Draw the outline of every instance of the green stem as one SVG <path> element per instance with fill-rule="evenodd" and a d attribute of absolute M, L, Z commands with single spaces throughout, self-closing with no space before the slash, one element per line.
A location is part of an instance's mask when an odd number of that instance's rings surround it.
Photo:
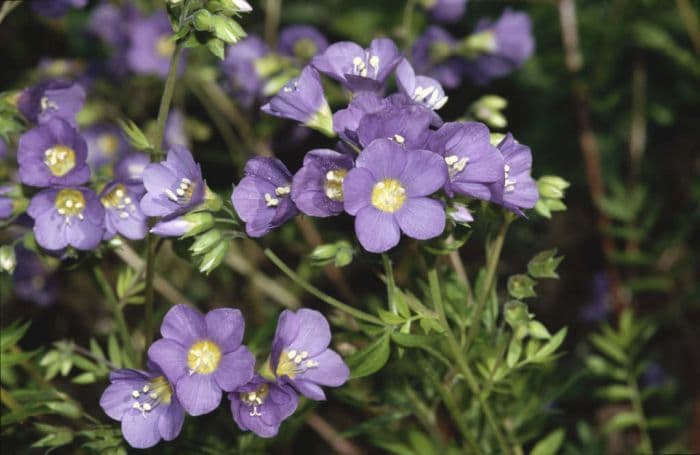
<path fill-rule="evenodd" d="M 644 454 L 654 454 L 653 445 L 648 430 L 648 426 L 638 385 L 630 365 L 628 368 L 628 385 L 632 391 L 631 403 L 635 412 L 640 418 L 639 426 L 640 432 L 640 451 Z"/>
<path fill-rule="evenodd" d="M 387 284 L 388 303 L 390 311 L 394 314 L 398 314 L 396 303 L 396 286 L 393 273 L 393 269 L 391 260 L 387 254 L 382 254 L 382 258 Z"/>
<path fill-rule="evenodd" d="M 407 0 L 406 5 L 403 12 L 403 16 L 401 30 L 401 37 L 404 43 L 404 48 L 408 48 L 412 41 L 411 38 L 412 18 L 416 5 L 416 0 Z"/>
<path fill-rule="evenodd" d="M 466 338 L 463 350 L 467 352 L 478 334 L 481 327 L 481 321 L 489 297 L 491 293 L 491 289 L 495 281 L 495 275 L 507 230 L 512 220 L 508 216 L 500 228 L 487 259 L 487 269 L 482 289 L 478 297 L 477 306 L 468 332 Z"/>
<path fill-rule="evenodd" d="M 501 453 L 506 454 L 511 454 L 512 450 L 501 430 L 489 403 L 483 397 L 475 376 L 462 354 L 468 351 L 462 349 L 456 339 L 449 325 L 446 315 L 442 298 L 437 272 L 434 266 L 429 269 L 428 274 L 431 296 L 440 321 L 444 328 L 448 343 L 459 371 L 464 378 L 473 395 L 477 398 L 485 416 L 488 424 L 495 436 Z"/>
<path fill-rule="evenodd" d="M 380 319 L 370 314 L 354 308 L 324 293 L 320 290 L 312 285 L 302 278 L 292 270 L 273 252 L 267 248 L 264 252 L 267 257 L 284 273 L 293 281 L 309 293 L 323 301 L 329 305 L 366 322 L 379 325 L 385 325 Z"/>
<path fill-rule="evenodd" d="M 265 6 L 265 21 L 264 26 L 265 40 L 270 46 L 274 46 L 276 42 L 276 37 L 280 19 L 281 7 L 282 0 L 267 0 Z"/>
<path fill-rule="evenodd" d="M 117 297 L 109 284 L 100 267 L 96 265 L 93 268 L 93 272 L 97 283 L 112 309 L 116 325 L 124 346 L 124 348 L 131 365 L 135 365 L 136 358 L 134 352 L 127 324 L 123 312 L 122 308 Z"/>
<path fill-rule="evenodd" d="M 162 143 L 164 134 L 165 124 L 169 113 L 175 86 L 178 66 L 182 47 L 182 43 L 178 41 L 170 61 L 170 65 L 161 100 L 156 124 L 155 145 L 153 152 L 151 156 L 151 161 L 156 161 L 162 158 Z M 155 270 L 156 244 L 154 236 L 150 232 L 147 236 L 147 253 L 145 283 L 144 333 L 145 343 L 146 346 L 150 345 L 153 338 L 154 322 L 154 286 Z"/>

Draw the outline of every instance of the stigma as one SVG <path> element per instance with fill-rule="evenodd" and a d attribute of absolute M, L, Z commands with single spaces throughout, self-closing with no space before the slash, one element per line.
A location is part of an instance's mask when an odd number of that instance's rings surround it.
<path fill-rule="evenodd" d="M 374 207 L 382 211 L 390 213 L 396 212 L 398 210 L 403 206 L 406 198 L 406 191 L 399 181 L 395 179 L 388 178 L 380 181 L 375 184 L 371 195 L 371 202 Z"/>
<path fill-rule="evenodd" d="M 347 173 L 347 169 L 335 169 L 327 172 L 325 176 L 324 187 L 324 193 L 330 200 L 337 201 L 344 201 L 343 185 L 344 179 Z"/>
<path fill-rule="evenodd" d="M 278 377 L 283 376 L 287 376 L 291 379 L 298 375 L 303 373 L 309 369 L 318 367 L 318 362 L 314 360 L 307 360 L 309 355 L 307 351 L 298 352 L 295 350 L 286 351 L 286 350 L 281 353 L 276 370 L 276 374 Z"/>
<path fill-rule="evenodd" d="M 171 403 L 172 397 L 172 388 L 170 384 L 164 376 L 158 376 L 145 384 L 139 389 L 132 390 L 131 397 L 133 399 L 132 408 L 141 412 L 144 418 L 161 404 L 167 405 Z"/>
<path fill-rule="evenodd" d="M 75 168 L 75 152 L 72 148 L 62 145 L 57 145 L 45 150 L 43 163 L 48 167 L 52 174 L 59 177 L 63 176 Z"/>
<path fill-rule="evenodd" d="M 266 382 L 257 389 L 253 391 L 245 392 L 241 392 L 240 395 L 241 401 L 252 408 L 249 414 L 252 417 L 258 416 L 262 416 L 262 414 L 258 408 L 263 405 L 266 399 L 269 394 L 269 386 Z"/>
<path fill-rule="evenodd" d="M 265 193 L 264 196 L 265 203 L 267 207 L 277 207 L 280 202 L 280 197 L 288 196 L 291 192 L 291 186 L 287 185 L 283 186 L 275 188 L 275 197 L 269 193 Z"/>

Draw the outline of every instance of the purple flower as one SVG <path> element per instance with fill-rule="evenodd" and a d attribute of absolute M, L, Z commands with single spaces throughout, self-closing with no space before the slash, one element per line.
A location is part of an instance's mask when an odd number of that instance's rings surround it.
<path fill-rule="evenodd" d="M 308 60 L 320 52 L 323 52 L 328 46 L 328 42 L 324 35 L 322 34 L 314 27 L 306 25 L 297 25 L 284 28 L 280 33 L 278 45 L 278 49 L 281 54 Z"/>
<path fill-rule="evenodd" d="M 129 239 L 135 240 L 144 239 L 148 229 L 146 216 L 143 213 L 139 204 L 139 200 L 144 192 L 143 184 L 137 183 L 130 183 L 125 181 L 115 180 L 108 184 L 104 189 L 100 195 L 100 200 L 105 210 L 105 233 L 104 238 L 108 240 L 119 234 Z"/>
<path fill-rule="evenodd" d="M 344 208 L 350 214 L 355 216 L 355 230 L 361 245 L 368 251 L 378 253 L 386 251 L 397 245 L 402 231 L 410 237 L 418 239 L 428 239 L 438 236 L 443 232 L 446 220 L 444 206 L 438 201 L 427 197 L 444 185 L 448 177 L 447 168 L 443 159 L 437 154 L 424 150 L 415 150 L 407 151 L 394 141 L 386 139 L 378 139 L 360 153 L 355 166 L 345 177 L 343 188 L 344 194 Z"/>
<path fill-rule="evenodd" d="M 70 246 L 80 250 L 92 250 L 98 246 L 103 237 L 105 212 L 96 194 L 88 188 L 50 188 L 41 191 L 33 197 L 26 212 L 35 220 L 34 233 L 38 244 L 47 250 L 58 251 Z"/>
<path fill-rule="evenodd" d="M 87 162 L 93 171 L 98 169 L 105 165 L 111 164 L 127 153 L 130 148 L 121 131 L 116 125 L 103 123 L 90 126 L 81 132 L 87 144 Z"/>
<path fill-rule="evenodd" d="M 259 436 L 268 438 L 276 435 L 283 420 L 292 415 L 298 406 L 298 397 L 296 393 L 290 386 L 269 381 L 257 374 L 249 382 L 228 395 L 230 402 L 231 410 L 234 420 L 243 431 L 251 431 Z"/>
<path fill-rule="evenodd" d="M 227 77 L 234 96 L 245 106 L 250 106 L 262 93 L 265 82 L 261 63 L 266 55 L 270 54 L 269 48 L 261 38 L 252 35 L 239 42 L 228 47 L 225 58 L 221 64 L 222 71 Z"/>
<path fill-rule="evenodd" d="M 266 104 L 260 109 L 269 115 L 296 120 L 311 128 L 316 129 L 329 135 L 333 135 L 332 120 L 332 114 L 324 93 L 318 72 L 312 66 L 306 66 L 302 71 L 300 76 L 290 81 Z"/>
<path fill-rule="evenodd" d="M 142 174 L 146 167 L 150 162 L 150 158 L 146 153 L 134 152 L 125 156 L 116 163 L 114 170 L 115 176 L 117 179 L 131 182 L 142 182 Z"/>
<path fill-rule="evenodd" d="M 71 8 L 82 8 L 86 6 L 88 0 L 32 0 L 32 8 L 37 14 L 54 19 L 59 18 L 66 14 Z"/>
<path fill-rule="evenodd" d="M 161 331 L 163 338 L 153 343 L 148 351 L 149 358 L 161 368 L 170 383 L 174 385 L 177 398 L 188 413 L 195 416 L 213 411 L 221 401 L 222 391 L 230 392 L 247 383 L 253 377 L 255 358 L 242 343 L 245 322 L 238 309 L 221 308 L 210 311 L 204 316 L 198 311 L 185 305 L 176 305 L 168 311 L 163 320 Z"/>
<path fill-rule="evenodd" d="M 86 96 L 84 88 L 79 84 L 72 82 L 57 80 L 48 80 L 26 89 L 20 95 L 17 106 L 19 110 L 30 122 L 42 124 L 53 118 L 61 118 L 76 127 L 75 115 L 83 108 Z"/>
<path fill-rule="evenodd" d="M 353 92 L 366 91 L 380 92 L 386 80 L 402 59 L 400 52 L 393 41 L 387 38 L 373 39 L 368 49 L 364 49 L 355 43 L 346 41 L 332 44 L 321 54 L 314 57 L 311 62 L 317 70 L 340 82 Z"/>
<path fill-rule="evenodd" d="M 428 10 L 431 18 L 437 22 L 452 23 L 459 21 L 464 14 L 466 9 L 467 0 L 428 0 Z"/>
<path fill-rule="evenodd" d="M 141 449 L 153 447 L 162 439 L 169 441 L 175 439 L 179 434 L 184 423 L 185 411 L 173 391 L 172 385 L 159 369 L 153 365 L 149 365 L 150 372 L 130 369 L 120 369 L 110 372 L 110 384 L 100 397 L 100 405 L 106 414 L 113 419 L 121 422 L 121 428 L 123 436 L 132 447 Z"/>
<path fill-rule="evenodd" d="M 292 185 L 291 198 L 301 212 L 311 216 L 326 217 L 340 214 L 343 210 L 343 182 L 347 173 L 354 165 L 352 156 L 329 149 L 316 149 L 305 154 L 303 166 L 294 176 Z"/>
<path fill-rule="evenodd" d="M 293 217 L 297 214 L 297 209 L 290 197 L 292 181 L 292 175 L 279 159 L 258 157 L 252 159 L 247 162 L 244 170 L 245 176 L 234 189 L 231 198 L 232 203 L 238 215 L 246 224 L 246 233 L 251 237 L 261 237 Z"/>
<path fill-rule="evenodd" d="M 536 183 L 530 174 L 532 163 L 532 156 L 530 148 L 517 142 L 509 132 L 498 146 L 504 161 L 504 174 L 502 179 L 492 185 L 492 191 L 495 196 L 493 201 L 520 216 L 525 216 L 521 209 L 533 208 L 539 198 L 539 193 Z"/>
<path fill-rule="evenodd" d="M 13 201 L 11 197 L 5 196 L 11 192 L 13 192 L 14 188 L 12 185 L 0 185 L 0 220 L 4 220 L 8 218 L 12 215 L 14 210 L 14 206 Z"/>
<path fill-rule="evenodd" d="M 452 89 L 458 87 L 461 83 L 463 69 L 464 63 L 464 59 L 453 55 L 457 44 L 455 39 L 445 30 L 437 26 L 432 26 L 427 28 L 423 35 L 416 40 L 412 49 L 412 63 L 415 69 L 420 73 L 433 78 L 440 82 L 444 87 Z"/>
<path fill-rule="evenodd" d="M 386 107 L 387 102 L 376 94 L 371 92 L 362 92 L 352 99 L 347 108 L 335 112 L 333 116 L 333 126 L 334 130 L 342 138 L 347 141 L 359 144 L 357 132 L 361 119 L 366 115 L 372 113 L 377 112 Z"/>
<path fill-rule="evenodd" d="M 479 47 L 484 49 L 474 60 L 468 61 L 464 68 L 465 72 L 476 84 L 485 84 L 495 78 L 505 76 L 509 74 L 524 63 L 533 53 L 535 44 L 532 32 L 532 25 L 530 17 L 525 12 L 516 12 L 506 9 L 500 18 L 493 23 L 487 20 L 480 21 L 476 28 L 475 34 L 468 39 L 480 41 Z"/>
<path fill-rule="evenodd" d="M 431 77 L 416 75 L 414 70 L 410 63 L 404 59 L 398 66 L 396 72 L 397 83 L 401 92 L 417 103 L 433 110 L 439 110 L 444 106 L 448 99 L 440 83 Z"/>
<path fill-rule="evenodd" d="M 594 274 L 592 281 L 592 297 L 590 301 L 580 309 L 579 316 L 584 322 L 599 323 L 606 319 L 611 310 L 611 299 L 610 282 L 606 272 L 601 271 Z"/>
<path fill-rule="evenodd" d="M 17 297 L 25 301 L 31 302 L 40 306 L 48 306 L 56 302 L 58 294 L 59 282 L 53 270 L 43 263 L 39 255 L 20 244 L 15 248 L 15 252 L 17 259 L 17 266 L 13 273 L 13 288 Z"/>
<path fill-rule="evenodd" d="M 144 185 L 147 192 L 140 201 L 142 212 L 148 216 L 173 216 L 185 213 L 203 202 L 206 190 L 199 165 L 194 161 L 190 152 L 182 146 L 174 146 L 168 151 L 166 160 L 160 163 L 152 163 L 147 165 L 142 176 Z"/>
<path fill-rule="evenodd" d="M 290 384 L 300 393 L 313 400 L 325 400 L 325 395 L 321 386 L 339 387 L 348 380 L 350 373 L 349 369 L 340 356 L 334 351 L 328 348 L 331 340 L 331 334 L 329 325 L 325 317 L 318 311 L 306 309 L 301 309 L 295 312 L 288 310 L 283 311 L 279 318 L 273 342 L 270 360 L 270 366 L 280 384 Z"/>
<path fill-rule="evenodd" d="M 130 46 L 126 54 L 126 61 L 130 69 L 137 74 L 154 74 L 164 78 L 168 72 L 171 57 L 175 49 L 175 43 L 172 37 L 172 28 L 166 12 L 158 12 L 147 18 L 138 18 L 132 23 L 130 31 Z M 181 59 L 180 71 L 184 59 Z"/>
<path fill-rule="evenodd" d="M 421 105 L 411 104 L 407 106 L 388 106 L 381 110 L 364 116 L 360 121 L 357 133 L 360 145 L 367 148 L 374 139 L 391 139 L 408 150 L 424 148 L 431 132 L 429 128 L 433 119 L 433 112 Z"/>
<path fill-rule="evenodd" d="M 456 193 L 484 200 L 492 200 L 492 187 L 495 182 L 502 181 L 503 176 L 504 162 L 499 150 L 490 144 L 490 132 L 486 126 L 477 122 L 451 122 L 445 124 L 436 132 L 432 135 L 427 148 L 443 157 L 448 169 L 449 178 L 444 188 L 446 193 L 451 197 Z"/>
<path fill-rule="evenodd" d="M 26 132 L 20 137 L 17 155 L 19 166 L 18 174 L 21 182 L 27 185 L 41 187 L 56 185 L 70 186 L 84 184 L 90 177 L 90 169 L 86 163 L 87 153 L 87 146 L 85 141 L 73 127 L 63 119 L 55 118 Z"/>

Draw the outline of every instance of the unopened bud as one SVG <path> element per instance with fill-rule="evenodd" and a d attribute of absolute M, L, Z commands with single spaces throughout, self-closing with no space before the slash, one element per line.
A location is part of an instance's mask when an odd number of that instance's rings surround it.
<path fill-rule="evenodd" d="M 207 230 L 214 226 L 215 221 L 213 215 L 208 212 L 194 212 L 172 219 L 160 221 L 152 228 L 150 232 L 156 235 L 164 237 L 179 237 L 186 238 L 198 234 Z"/>
<path fill-rule="evenodd" d="M 194 28 L 199 31 L 210 31 L 212 28 L 212 14 L 208 11 L 204 9 L 200 9 L 194 13 L 192 21 Z"/>
<path fill-rule="evenodd" d="M 189 249 L 192 254 L 196 256 L 204 254 L 212 249 L 221 241 L 223 237 L 221 232 L 217 229 L 211 229 L 203 234 L 199 235 Z"/>
<path fill-rule="evenodd" d="M 225 257 L 229 247 L 229 242 L 225 241 L 217 243 L 215 247 L 205 254 L 202 259 L 199 266 L 199 271 L 208 275 L 212 271 L 219 266 Z"/>
<path fill-rule="evenodd" d="M 216 37 L 229 44 L 234 44 L 247 35 L 239 24 L 234 20 L 228 17 L 217 14 L 211 16 L 212 22 L 212 29 Z"/>
<path fill-rule="evenodd" d="M 4 271 L 8 273 L 8 274 L 12 274 L 17 264 L 15 252 L 13 247 L 9 245 L 5 245 L 0 248 L 0 271 Z"/>

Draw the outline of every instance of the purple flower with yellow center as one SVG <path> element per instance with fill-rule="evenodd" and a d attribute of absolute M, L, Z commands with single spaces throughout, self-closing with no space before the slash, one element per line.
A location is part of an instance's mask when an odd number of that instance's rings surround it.
<path fill-rule="evenodd" d="M 105 210 L 105 234 L 104 238 L 108 240 L 119 234 L 129 239 L 134 240 L 143 239 L 147 232 L 147 219 L 140 208 L 139 201 L 144 192 L 143 186 L 139 183 L 130 183 L 125 181 L 115 180 L 108 184 L 104 189 L 100 195 L 100 200 Z"/>
<path fill-rule="evenodd" d="M 422 105 L 412 104 L 407 106 L 388 106 L 381 110 L 364 116 L 359 123 L 357 131 L 359 142 L 362 147 L 368 147 L 375 139 L 390 139 L 400 145 L 407 150 L 418 149 L 423 149 L 431 133 L 430 127 L 434 113 Z"/>
<path fill-rule="evenodd" d="M 311 128 L 318 130 L 330 136 L 334 135 L 332 123 L 333 117 L 329 106 L 324 94 L 323 89 L 318 72 L 312 66 L 306 66 L 299 77 L 291 80 L 266 104 L 260 109 L 269 115 L 296 120 Z"/>
<path fill-rule="evenodd" d="M 396 72 L 397 83 L 401 92 L 417 103 L 433 110 L 439 110 L 444 106 L 448 99 L 441 84 L 435 79 L 426 76 L 416 75 L 415 71 L 409 62 L 404 59 L 398 66 Z"/>
<path fill-rule="evenodd" d="M 522 209 L 533 208 L 539 198 L 539 192 L 535 180 L 531 177 L 532 157 L 530 148 L 520 143 L 513 138 L 512 134 L 508 133 L 498 146 L 504 161 L 502 178 L 491 186 L 494 196 L 493 202 L 501 205 L 520 216 L 524 216 Z"/>
<path fill-rule="evenodd" d="M 270 50 L 263 40 L 257 36 L 252 35 L 227 48 L 225 59 L 221 63 L 222 73 L 228 77 L 228 82 L 234 95 L 244 106 L 250 106 L 257 98 L 261 96 L 267 75 L 263 64 L 265 57 L 270 55 Z"/>
<path fill-rule="evenodd" d="M 466 44 L 477 52 L 476 57 L 468 62 L 463 68 L 467 75 L 477 84 L 485 84 L 494 78 L 506 76 L 519 67 L 532 55 L 535 45 L 530 17 L 525 12 L 515 12 L 507 8 L 499 19 L 494 22 L 483 20 L 478 23 L 474 34 L 467 38 Z"/>
<path fill-rule="evenodd" d="M 298 395 L 290 386 L 270 381 L 257 374 L 249 382 L 229 394 L 230 404 L 233 418 L 242 431 L 251 431 L 261 437 L 269 438 L 276 435 L 283 420 L 292 415 L 298 406 Z"/>
<path fill-rule="evenodd" d="M 347 108 L 335 112 L 333 116 L 333 126 L 334 130 L 342 138 L 347 141 L 358 144 L 357 130 L 361 120 L 365 115 L 379 111 L 387 106 L 387 102 L 382 98 L 376 94 L 371 92 L 362 92 L 352 99 Z"/>
<path fill-rule="evenodd" d="M 331 337 L 330 327 L 325 317 L 318 311 L 307 309 L 301 309 L 295 312 L 288 310 L 283 311 L 279 318 L 272 346 L 270 361 L 270 367 L 277 378 L 279 384 L 289 384 L 300 393 L 313 400 L 325 400 L 325 394 L 321 386 L 337 387 L 342 385 L 348 380 L 350 373 L 349 369 L 339 354 L 329 348 Z"/>
<path fill-rule="evenodd" d="M 434 21 L 446 23 L 453 23 L 459 21 L 466 11 L 467 0 L 423 0 L 426 6 L 430 16 Z"/>
<path fill-rule="evenodd" d="M 447 166 L 449 178 L 444 188 L 446 193 L 451 197 L 456 193 L 484 200 L 492 200 L 492 185 L 503 178 L 504 161 L 498 149 L 490 144 L 490 130 L 483 124 L 476 122 L 451 122 L 445 124 L 431 136 L 428 147 L 432 151 L 442 156 Z"/>
<path fill-rule="evenodd" d="M 82 134 L 86 141 L 87 145 L 87 162 L 92 170 L 96 170 L 105 165 L 112 164 L 128 152 L 130 148 L 119 127 L 111 124 L 96 124 L 82 130 Z"/>
<path fill-rule="evenodd" d="M 86 6 L 88 0 L 32 0 L 32 9 L 38 14 L 49 18 L 56 19 L 61 17 L 67 13 L 71 8 L 82 8 Z"/>
<path fill-rule="evenodd" d="M 343 181 L 348 172 L 354 166 L 354 161 L 351 155 L 328 149 L 316 149 L 305 154 L 303 166 L 293 177 L 291 198 L 301 212 L 311 216 L 324 217 L 337 215 L 343 212 Z"/>
<path fill-rule="evenodd" d="M 87 153 L 87 145 L 82 136 L 65 120 L 58 118 L 53 118 L 45 123 L 28 131 L 21 136 L 19 142 L 17 156 L 19 167 L 18 175 L 21 182 L 27 185 L 41 187 L 56 185 L 70 186 L 83 184 L 90 179 L 90 169 L 86 163 Z"/>
<path fill-rule="evenodd" d="M 328 46 L 328 42 L 324 35 L 322 34 L 314 27 L 306 25 L 296 25 L 284 28 L 280 33 L 278 45 L 278 49 L 281 54 L 306 60 L 310 59 L 317 54 L 324 51 Z"/>
<path fill-rule="evenodd" d="M 160 163 L 152 163 L 147 165 L 142 174 L 143 183 L 147 192 L 140 201 L 142 212 L 148 216 L 175 216 L 187 212 L 204 201 L 206 189 L 199 166 L 193 159 L 192 154 L 183 146 L 173 146 L 167 153 L 166 160 Z"/>
<path fill-rule="evenodd" d="M 168 72 L 171 57 L 175 49 L 175 42 L 172 38 L 172 27 L 165 12 L 158 12 L 147 18 L 138 18 L 131 24 L 130 35 L 130 45 L 126 55 L 126 63 L 132 71 L 138 74 L 154 74 L 164 78 Z M 185 59 L 181 59 L 179 67 L 181 71 Z"/>
<path fill-rule="evenodd" d="M 21 94 L 17 103 L 18 109 L 30 122 L 42 124 L 54 118 L 62 119 L 76 127 L 76 115 L 83 107 L 87 93 L 80 84 L 72 82 L 59 80 L 48 80 L 26 89 Z"/>
<path fill-rule="evenodd" d="M 367 91 L 377 92 L 382 90 L 386 80 L 400 62 L 402 57 L 394 42 L 387 38 L 373 39 L 368 49 L 364 49 L 355 43 L 347 41 L 335 43 L 330 46 L 321 54 L 314 57 L 311 62 L 317 70 L 338 81 L 354 92 Z"/>
<path fill-rule="evenodd" d="M 42 190 L 33 197 L 26 212 L 35 220 L 34 233 L 38 244 L 48 250 L 58 251 L 70 246 L 80 250 L 92 250 L 98 246 L 103 237 L 105 212 L 100 200 L 94 192 L 86 188 L 53 188 Z"/>
<path fill-rule="evenodd" d="M 461 83 L 464 63 L 464 59 L 453 55 L 457 44 L 456 39 L 445 30 L 437 26 L 430 26 L 414 43 L 411 60 L 415 69 L 420 73 L 433 78 L 440 82 L 444 87 L 452 89 L 458 87 Z"/>
<path fill-rule="evenodd" d="M 163 320 L 161 331 L 163 338 L 153 343 L 148 351 L 149 358 L 161 368 L 169 382 L 173 385 L 178 399 L 188 413 L 195 416 L 211 412 L 221 403 L 222 391 L 231 392 L 250 381 L 254 373 L 255 358 L 242 343 L 245 324 L 240 311 L 236 309 L 222 308 L 209 311 L 205 316 L 195 309 L 184 305 L 176 305 L 168 311 Z"/>
<path fill-rule="evenodd" d="M 150 164 L 150 158 L 146 153 L 138 152 L 132 152 L 121 159 L 116 163 L 114 169 L 115 177 L 118 179 L 131 182 L 142 182 L 142 178 L 143 172 L 148 164 Z"/>
<path fill-rule="evenodd" d="M 350 214 L 355 216 L 355 230 L 361 245 L 368 251 L 376 253 L 387 251 L 399 243 L 401 231 L 414 239 L 428 239 L 438 236 L 443 232 L 446 222 L 445 209 L 439 201 L 427 197 L 438 190 L 446 183 L 448 176 L 446 164 L 440 156 L 427 150 L 406 150 L 393 140 L 377 139 L 361 152 L 356 162 L 356 167 L 349 172 L 345 178 L 343 187 L 344 197 L 344 208 Z"/>
<path fill-rule="evenodd" d="M 238 215 L 246 224 L 246 233 L 251 237 L 261 237 L 284 223 L 296 215 L 298 211 L 290 196 L 292 189 L 292 175 L 279 159 L 259 157 L 251 159 L 247 162 L 244 170 L 245 176 L 237 186 L 235 186 L 231 197 L 232 204 Z"/>
<path fill-rule="evenodd" d="M 175 439 L 179 434 L 184 423 L 185 411 L 175 395 L 171 384 L 157 366 L 149 362 L 149 371 L 142 371 L 131 369 L 118 369 L 110 373 L 110 384 L 100 397 L 100 405 L 106 414 L 113 419 L 121 422 L 121 430 L 125 439 L 132 447 L 141 449 L 153 447 L 162 439 L 168 441 Z"/>

